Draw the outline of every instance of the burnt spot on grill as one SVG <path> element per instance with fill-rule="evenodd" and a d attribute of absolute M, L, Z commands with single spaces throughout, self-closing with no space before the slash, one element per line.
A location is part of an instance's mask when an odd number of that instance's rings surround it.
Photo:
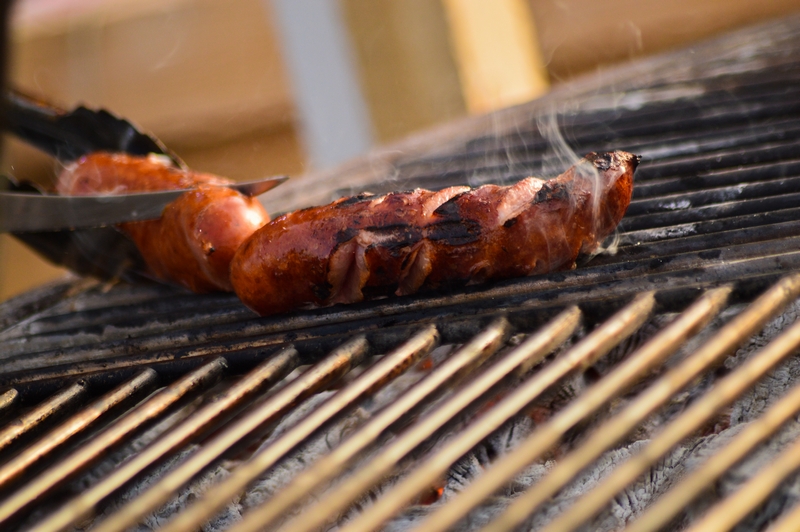
<path fill-rule="evenodd" d="M 336 204 L 335 207 L 339 208 L 351 205 L 374 198 L 374 194 L 367 192 L 363 192 L 357 195 L 352 196 Z"/>
<path fill-rule="evenodd" d="M 553 200 L 563 201 L 567 201 L 570 199 L 566 184 L 555 181 L 547 181 L 536 194 L 531 204 L 536 204 Z"/>
<path fill-rule="evenodd" d="M 320 284 L 316 284 L 312 286 L 312 291 L 315 297 L 322 301 L 327 301 L 331 294 L 332 285 L 326 282 Z"/>
<path fill-rule="evenodd" d="M 698 255 L 701 258 L 705 260 L 715 260 L 720 258 L 723 252 L 719 249 L 710 249 L 712 250 L 707 250 L 699 252 Z"/>

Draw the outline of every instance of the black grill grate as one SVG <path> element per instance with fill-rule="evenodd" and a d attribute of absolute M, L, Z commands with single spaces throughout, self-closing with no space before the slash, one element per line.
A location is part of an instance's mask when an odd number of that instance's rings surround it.
<path fill-rule="evenodd" d="M 321 361 L 331 370 L 261 417 L 237 445 L 224 446 L 192 475 L 262 438 L 262 432 L 311 394 L 323 389 L 370 353 L 385 354 L 424 329 L 445 344 L 455 344 L 488 342 L 494 351 L 511 332 L 532 333 L 573 305 L 578 305 L 586 330 L 609 328 L 608 316 L 621 309 L 638 308 L 641 320 L 625 322 L 632 329 L 615 340 L 619 344 L 652 312 L 658 315 L 683 311 L 706 290 L 729 286 L 728 306 L 749 302 L 790 273 L 800 271 L 800 67 L 800 19 L 791 19 L 707 45 L 684 66 L 678 55 L 637 66 L 633 71 L 666 70 L 659 79 L 642 73 L 642 80 L 595 87 L 590 93 L 565 94 L 475 121 L 483 126 L 425 152 L 394 156 L 368 186 L 354 183 L 347 193 L 356 191 L 506 182 L 567 164 L 554 150 L 550 124 L 557 124 L 561 136 L 575 153 L 621 149 L 644 155 L 635 180 L 634 199 L 613 243 L 617 252 L 583 260 L 575 270 L 436 293 L 306 311 L 270 318 L 257 318 L 230 295 L 194 296 L 169 287 L 116 285 L 110 287 L 82 280 L 67 282 L 29 294 L 0 305 L 0 387 L 9 391 L 0 397 L 0 408 L 9 419 L 28 412 L 22 423 L 8 425 L 8 445 L 1 448 L 0 489 L 7 497 L 2 522 L 35 524 L 55 508 L 35 509 L 35 499 L 57 491 L 100 459 L 102 454 L 74 458 L 91 447 L 92 436 L 112 448 L 193 398 L 211 398 L 211 386 L 230 391 L 231 379 L 267 361 L 273 364 L 253 382 L 212 419 L 186 430 L 185 437 L 147 465 L 157 464 L 195 440 L 216 443 L 235 423 L 228 423 L 245 404 L 253 409 L 282 397 L 277 391 L 266 400 L 262 391 L 296 367 Z M 44 530 L 60 530 L 83 519 L 87 508 L 102 512 L 119 486 L 81 507 L 74 499 L 42 524 Z M 99 401 L 76 433 L 59 427 L 42 441 L 36 435 L 90 399 Z M 20 456 L 42 444 L 47 454 L 3 476 Z M 152 507 L 124 506 L 134 521 L 109 520 L 130 525 L 167 500 L 162 498 Z M 166 390 L 117 419 L 144 391 L 167 385 Z M 796 298 L 796 279 L 781 299 L 783 306 Z M 221 505 L 229 500 L 211 490 L 209 500 Z M 419 358 L 427 345 L 410 350 L 408 356 Z M 439 392 L 463 389 L 451 383 Z M 102 398 L 117 386 L 117 396 Z M 50 473 L 50 483 L 35 484 Z M 774 315 L 780 304 L 763 315 Z"/>

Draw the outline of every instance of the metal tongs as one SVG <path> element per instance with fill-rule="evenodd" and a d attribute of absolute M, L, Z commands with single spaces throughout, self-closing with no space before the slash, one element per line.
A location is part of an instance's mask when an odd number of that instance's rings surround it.
<path fill-rule="evenodd" d="M 0 232 L 19 233 L 79 229 L 93 227 L 103 227 L 123 222 L 146 220 L 159 218 L 165 206 L 176 199 L 189 189 L 117 195 L 80 196 L 62 196 L 31 191 L 25 192 L 21 185 L 7 177 L 0 175 L 0 189 L 5 181 L 6 188 L 12 192 L 0 192 Z M 247 196 L 257 196 L 273 188 L 287 179 L 286 177 L 271 177 L 255 181 L 232 184 L 228 186 Z"/>
<path fill-rule="evenodd" d="M 107 279 L 139 280 L 147 275 L 143 259 L 131 241 L 112 226 L 117 223 L 158 218 L 166 205 L 186 191 L 180 190 L 118 195 L 68 197 L 45 193 L 36 186 L 0 176 L 0 232 L 8 232 L 53 262 L 67 267 L 79 273 Z M 68 112 L 15 92 L 9 92 L 6 100 L 8 128 L 22 140 L 42 150 L 65 164 L 96 151 L 120 152 L 143 156 L 153 154 L 165 156 L 178 168 L 186 169 L 186 165 L 156 138 L 139 130 L 129 122 L 104 110 L 93 110 L 82 106 Z M 259 195 L 284 182 L 288 177 L 281 176 L 230 185 L 247 196 Z"/>

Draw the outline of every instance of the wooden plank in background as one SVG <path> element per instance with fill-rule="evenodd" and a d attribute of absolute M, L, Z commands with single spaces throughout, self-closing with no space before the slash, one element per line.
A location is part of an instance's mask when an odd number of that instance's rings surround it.
<path fill-rule="evenodd" d="M 465 115 L 465 109 L 455 63 L 451 53 L 447 35 L 448 30 L 442 6 L 438 0 L 342 0 L 344 18 L 348 27 L 360 73 L 361 87 L 368 105 L 374 130 L 378 141 L 383 142 L 400 138 L 412 132 Z"/>
<path fill-rule="evenodd" d="M 800 11 L 800 0 L 770 0 L 761 2 L 750 0 L 675 0 L 668 2 L 658 0 L 528 0 L 536 22 L 542 51 L 553 82 L 565 80 L 585 72 L 599 69 L 606 65 L 683 46 L 726 31 Z"/>
<path fill-rule="evenodd" d="M 533 18 L 526 0 L 443 0 L 448 17 L 451 37 L 467 106 L 470 113 L 482 113 L 531 100 L 547 92 L 549 83 L 539 47 Z"/>

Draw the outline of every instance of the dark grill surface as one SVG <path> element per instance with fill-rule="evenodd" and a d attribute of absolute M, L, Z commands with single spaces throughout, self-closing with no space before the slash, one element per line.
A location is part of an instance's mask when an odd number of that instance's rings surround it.
<path fill-rule="evenodd" d="M 99 513 L 100 530 L 125 530 L 171 500 L 169 495 L 223 460 L 253 460 L 259 464 L 208 490 L 208 515 L 186 512 L 169 530 L 193 530 L 306 441 L 392 381 L 422 357 L 433 371 L 414 366 L 413 373 L 442 379 L 405 412 L 426 412 L 423 420 L 459 394 L 476 393 L 435 433 L 478 430 L 465 421 L 491 409 L 495 396 L 514 397 L 507 385 L 522 378 L 502 376 L 478 394 L 476 367 L 497 350 L 519 354 L 508 346 L 544 327 L 554 344 L 525 356 L 548 360 L 547 369 L 574 354 L 575 362 L 539 392 L 526 397 L 514 412 L 547 409 L 542 425 L 564 405 L 543 390 L 567 386 L 562 378 L 579 373 L 588 384 L 611 377 L 615 361 L 644 343 L 674 315 L 689 316 L 690 306 L 704 294 L 714 309 L 687 325 L 673 351 L 658 354 L 662 362 L 679 348 L 688 361 L 688 340 L 712 319 L 709 362 L 698 375 L 720 379 L 729 372 L 712 369 L 800 295 L 800 230 L 800 19 L 796 18 L 745 31 L 698 48 L 627 67 L 614 81 L 576 83 L 543 100 L 472 121 L 460 135 L 443 135 L 441 145 L 384 158 L 371 180 L 349 181 L 346 193 L 510 182 L 531 175 L 554 174 L 573 163 L 568 154 L 621 149 L 642 155 L 631 204 L 617 234 L 606 243 L 610 252 L 582 260 L 575 270 L 436 293 L 258 318 L 230 295 L 197 296 L 163 286 L 102 285 L 88 280 L 73 280 L 37 290 L 0 305 L 0 391 L 6 426 L 0 430 L 0 472 L 0 528 L 39 526 L 41 530 L 65 530 Z M 387 354 L 413 337 L 418 343 L 404 347 L 405 359 L 309 430 L 279 454 L 280 436 L 269 431 L 307 398 L 325 389 L 353 390 L 361 378 L 347 372 L 371 354 Z M 415 502 L 407 521 L 392 521 L 392 526 L 434 530 L 438 521 L 476 530 L 490 523 L 500 531 L 524 522 L 531 529 L 547 521 L 527 520 L 539 501 L 516 521 L 502 513 L 507 501 L 483 517 L 446 516 L 448 496 L 466 512 L 487 499 L 450 496 L 446 487 L 444 499 L 430 506 L 420 497 L 401 504 L 389 517 Z M 99 459 L 180 411 L 161 440 L 163 449 L 121 481 L 102 480 L 115 469 Z M 286 530 L 310 530 L 342 515 L 364 492 L 401 470 L 411 470 L 431 452 L 433 431 L 408 444 L 402 468 L 392 467 L 336 507 L 335 493 L 320 503 L 322 522 L 302 514 Z M 291 483 L 281 496 L 251 506 L 254 516 L 237 525 L 240 532 L 273 523 L 295 504 Z M 181 478 L 164 497 L 145 502 L 142 477 L 169 458 L 171 467 L 162 478 Z M 422 425 L 390 419 L 364 446 L 397 441 Z M 435 343 L 465 346 L 448 360 L 465 357 L 463 365 L 444 372 L 449 363 L 423 358 Z M 619 407 L 586 413 L 585 425 L 602 427 Z M 267 391 L 298 367 L 319 362 L 314 368 L 275 392 Z M 637 379 L 647 383 L 660 374 L 656 363 L 640 368 Z M 563 430 L 562 451 L 579 449 L 577 434 Z M 542 452 L 520 460 L 505 484 L 523 467 L 542 459 Z M 617 393 L 633 403 L 632 381 L 620 381 Z M 545 477 L 538 486 L 544 501 L 558 492 Z M 361 451 L 329 470 L 331 480 L 340 475 Z M 84 421 L 74 430 L 62 424 L 73 413 Z M 794 352 L 800 338 L 781 348 L 781 358 Z M 768 520 L 791 506 L 785 496 Z M 570 531 L 594 517 L 589 513 L 566 527 Z M 724 323 L 744 336 L 727 340 Z M 744 384 L 716 412 L 746 392 Z M 81 503 L 80 494 L 94 485 L 97 492 Z M 251 458 L 253 451 L 264 440 L 273 443 Z M 201 441 L 208 457 L 188 445 Z M 210 529 L 225 529 L 229 523 L 217 520 Z M 601 356 L 611 351 L 618 357 L 605 363 Z M 447 464 L 474 448 L 479 438 Z M 433 521 L 420 521 L 436 508 Z M 641 508 L 625 519 L 635 522 Z M 539 444 L 550 449 L 559 439 Z M 696 428 L 715 433 L 703 422 Z M 368 424 L 381 417 L 377 408 Z M 800 464 L 783 466 L 787 474 Z M 532 381 L 548 371 L 533 372 Z"/>

